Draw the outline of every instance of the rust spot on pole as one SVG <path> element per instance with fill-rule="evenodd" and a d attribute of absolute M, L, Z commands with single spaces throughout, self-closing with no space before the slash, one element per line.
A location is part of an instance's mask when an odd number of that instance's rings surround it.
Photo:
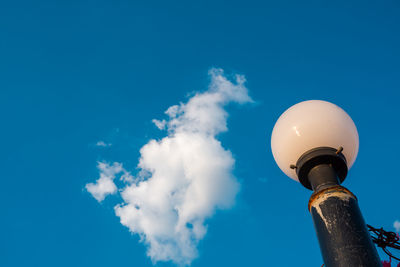
<path fill-rule="evenodd" d="M 346 188 L 342 186 L 338 185 L 339 186 L 335 186 L 327 188 L 317 192 L 314 192 L 311 196 L 308 203 L 308 209 L 311 213 L 311 208 L 314 204 L 314 202 L 319 202 L 326 197 L 332 196 L 343 197 L 349 197 L 353 198 L 357 201 L 357 197 L 350 191 Z"/>

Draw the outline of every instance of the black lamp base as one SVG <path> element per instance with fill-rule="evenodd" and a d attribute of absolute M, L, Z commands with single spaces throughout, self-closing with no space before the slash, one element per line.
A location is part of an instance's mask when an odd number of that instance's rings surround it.
<path fill-rule="evenodd" d="M 300 183 L 305 187 L 311 190 L 317 191 L 332 185 L 339 185 L 345 180 L 348 171 L 346 159 L 340 150 L 329 147 L 317 147 L 306 152 L 299 158 L 296 164 L 296 170 Z"/>

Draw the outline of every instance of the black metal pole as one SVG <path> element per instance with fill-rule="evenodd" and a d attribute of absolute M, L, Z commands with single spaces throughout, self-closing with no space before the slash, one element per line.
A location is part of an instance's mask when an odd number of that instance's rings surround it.
<path fill-rule="evenodd" d="M 300 182 L 307 188 L 312 189 L 314 192 L 309 200 L 308 207 L 313 219 L 323 258 L 326 267 L 378 267 L 382 266 L 381 262 L 375 247 L 372 241 L 359 208 L 357 199 L 354 194 L 340 185 L 347 175 L 347 166 L 345 158 L 340 152 L 335 149 L 323 147 L 311 150 L 304 154 L 299 160 L 296 167 Z"/>

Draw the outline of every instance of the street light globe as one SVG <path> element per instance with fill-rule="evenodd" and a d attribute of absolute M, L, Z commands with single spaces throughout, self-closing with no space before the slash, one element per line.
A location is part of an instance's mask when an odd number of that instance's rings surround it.
<path fill-rule="evenodd" d="M 342 146 L 343 150 L 342 153 L 346 159 L 348 170 L 352 166 L 357 156 L 359 145 L 359 138 L 356 126 L 348 114 L 342 109 L 336 105 L 327 101 L 315 100 L 309 100 L 294 105 L 288 109 L 280 116 L 275 125 L 272 132 L 271 143 L 271 147 L 274 158 L 279 167 L 286 175 L 299 182 L 295 169 L 290 166 L 296 164 L 299 158 L 306 152 L 312 149 L 320 147 L 328 147 L 338 149 Z"/>

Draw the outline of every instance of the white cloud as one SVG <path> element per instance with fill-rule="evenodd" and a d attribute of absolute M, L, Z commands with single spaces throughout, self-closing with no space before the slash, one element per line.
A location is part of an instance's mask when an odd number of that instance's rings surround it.
<path fill-rule="evenodd" d="M 126 183 L 133 183 L 135 179 L 131 174 L 132 173 L 125 171 L 127 170 L 122 170 L 125 172 L 121 175 L 120 180 Z"/>
<path fill-rule="evenodd" d="M 160 120 L 162 121 L 155 119 L 152 120 L 152 121 L 156 126 L 158 128 L 161 130 L 164 130 L 166 126 L 166 121 L 164 120 Z"/>
<path fill-rule="evenodd" d="M 396 232 L 400 232 L 400 221 L 396 220 L 393 225 L 393 226 L 396 230 Z"/>
<path fill-rule="evenodd" d="M 113 181 L 115 177 L 115 175 L 123 171 L 122 164 L 116 162 L 111 165 L 107 163 L 102 162 L 98 162 L 98 168 L 100 172 L 100 176 L 98 180 L 94 183 L 90 183 L 86 185 L 87 191 L 92 194 L 95 199 L 100 202 L 104 200 L 105 196 L 116 193 L 117 188 Z"/>
<path fill-rule="evenodd" d="M 147 253 L 153 262 L 162 261 L 172 261 L 179 265 L 188 265 L 198 256 L 197 245 L 207 232 L 206 219 L 212 216 L 216 209 L 222 209 L 231 207 L 239 190 L 239 184 L 232 173 L 235 160 L 229 150 L 224 149 L 220 142 L 216 139 L 216 135 L 227 130 L 227 118 L 228 114 L 223 107 L 230 102 L 242 104 L 252 101 L 244 84 L 245 80 L 243 76 L 236 75 L 233 82 L 227 79 L 221 69 L 212 69 L 209 73 L 211 80 L 209 88 L 206 92 L 196 94 L 186 102 L 170 107 L 166 112 L 169 118 L 162 121 L 152 121 L 161 129 L 167 128 L 169 134 L 161 140 L 151 140 L 141 148 L 138 167 L 139 173 L 136 179 L 131 179 L 131 183 L 121 190 L 123 202 L 115 207 L 115 211 L 121 222 L 125 226 L 133 233 L 140 235 L 141 239 L 148 247 Z"/>
<path fill-rule="evenodd" d="M 106 143 L 103 141 L 98 141 L 96 144 L 96 146 L 103 147 L 108 147 L 112 145 L 111 143 Z"/>

